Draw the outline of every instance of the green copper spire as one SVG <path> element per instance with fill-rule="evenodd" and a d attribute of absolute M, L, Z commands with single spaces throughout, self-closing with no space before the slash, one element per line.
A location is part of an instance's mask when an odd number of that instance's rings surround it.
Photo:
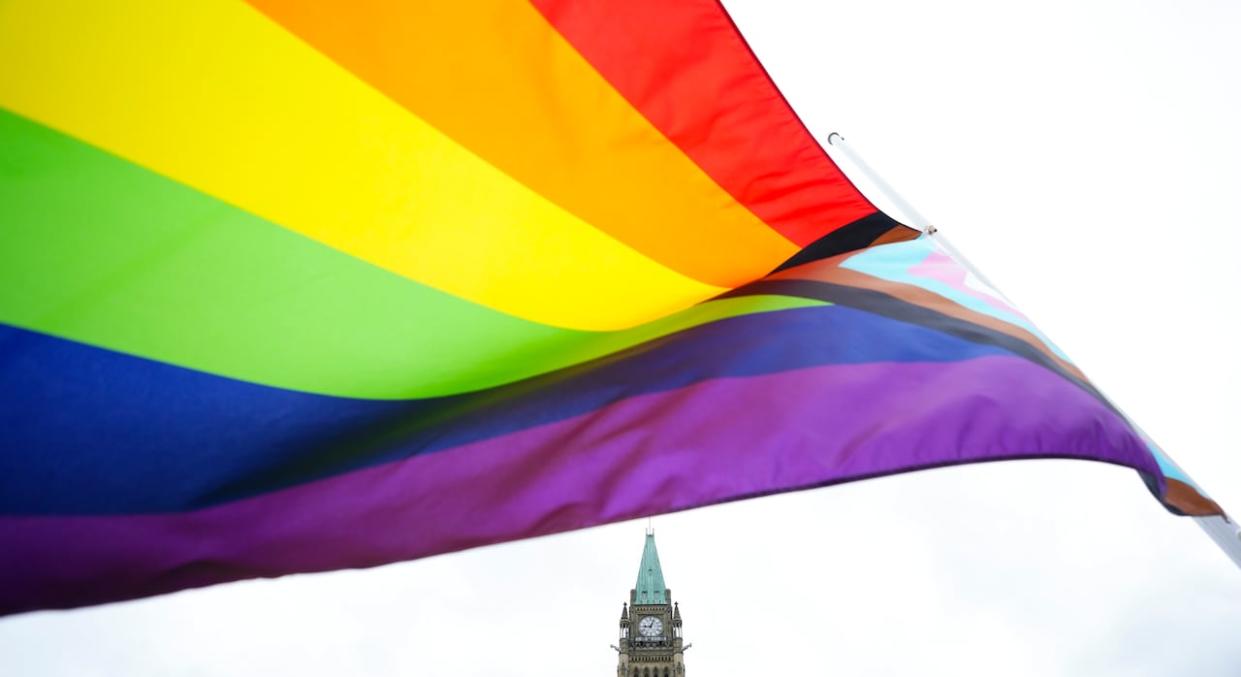
<path fill-rule="evenodd" d="M 646 532 L 645 544 L 633 596 L 633 604 L 667 604 L 667 591 L 659 560 L 655 542 L 653 529 Z"/>

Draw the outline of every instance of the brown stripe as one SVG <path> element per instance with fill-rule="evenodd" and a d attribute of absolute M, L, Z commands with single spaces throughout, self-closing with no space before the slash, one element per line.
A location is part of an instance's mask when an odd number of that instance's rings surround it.
<path fill-rule="evenodd" d="M 1203 517 L 1210 516 L 1224 516 L 1224 511 L 1217 503 L 1201 494 L 1192 485 L 1170 478 L 1166 478 L 1166 490 L 1162 500 L 1167 505 L 1187 516 Z"/>
<path fill-rule="evenodd" d="M 908 241 L 916 239 L 922 234 L 920 231 L 906 226 L 896 226 L 891 229 L 873 241 L 869 246 L 874 246 L 892 243 Z"/>
<path fill-rule="evenodd" d="M 849 255 L 845 254 L 796 267 L 768 276 L 767 280 L 812 280 L 866 289 L 883 293 L 908 303 L 930 309 L 956 319 L 965 321 L 1021 340 L 1039 351 L 1067 372 L 1084 382 L 1089 381 L 1077 367 L 1056 355 L 1037 337 L 1026 329 L 985 314 L 974 311 L 935 293 L 912 285 L 894 282 L 840 267 L 839 263 Z"/>

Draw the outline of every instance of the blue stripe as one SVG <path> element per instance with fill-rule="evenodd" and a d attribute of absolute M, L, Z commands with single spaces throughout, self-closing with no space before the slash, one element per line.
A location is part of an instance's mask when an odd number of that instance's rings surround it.
<path fill-rule="evenodd" d="M 0 325 L 0 514 L 118 514 L 176 511 L 212 505 L 415 454 L 436 451 L 575 416 L 628 397 L 673 389 L 712 378 L 751 376 L 820 365 L 892 361 L 951 361 L 1008 353 L 996 347 L 968 342 L 936 331 L 848 308 L 828 306 L 785 310 L 726 319 L 671 335 L 588 363 L 510 385 L 452 397 L 406 401 L 361 400 L 310 394 L 248 383 Z"/>
<path fill-rule="evenodd" d="M 921 288 L 950 300 L 972 311 L 995 318 L 1026 330 L 1036 337 L 1050 350 L 1065 361 L 1070 361 L 1067 356 L 1024 316 L 984 301 L 936 279 L 915 275 L 910 271 L 935 253 L 949 254 L 940 250 L 930 238 L 924 235 L 916 239 L 868 249 L 851 256 L 840 267 L 863 273 L 886 280 Z M 993 296 L 1000 296 L 998 291 L 992 289 Z"/>

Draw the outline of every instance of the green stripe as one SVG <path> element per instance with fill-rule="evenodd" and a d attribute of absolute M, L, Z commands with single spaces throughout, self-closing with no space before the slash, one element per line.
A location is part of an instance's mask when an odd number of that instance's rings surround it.
<path fill-rule="evenodd" d="M 76 341 L 251 382 L 328 395 L 382 399 L 426 397 L 473 390 L 523 378 L 605 354 L 654 337 L 727 316 L 811 305 L 818 302 L 782 297 L 752 297 L 712 302 L 631 331 L 607 333 L 569 331 L 521 320 L 428 288 L 288 231 L 178 183 L 0 109 L 0 321 Z"/>

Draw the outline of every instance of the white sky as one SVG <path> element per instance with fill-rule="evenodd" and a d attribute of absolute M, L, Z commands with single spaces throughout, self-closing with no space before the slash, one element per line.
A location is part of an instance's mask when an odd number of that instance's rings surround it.
<path fill-rule="evenodd" d="M 1241 449 L 1233 434 L 1241 404 L 1238 311 L 1241 192 L 1241 4 L 1234 2 L 1072 2 L 850 2 L 738 0 L 726 4 L 779 84 L 820 139 L 835 129 L 943 231 L 1222 504 L 1241 514 Z M 684 614 L 692 675 L 1168 675 L 1241 675 L 1241 574 L 1190 521 L 1165 514 L 1130 470 L 1082 462 L 1040 461 L 945 469 L 733 504 L 654 519 L 665 575 Z M 241 583 L 126 604 L 0 620 L 0 674 L 8 676 L 173 675 L 613 675 L 616 620 L 637 572 L 644 523 L 628 523 L 371 570 Z"/>

